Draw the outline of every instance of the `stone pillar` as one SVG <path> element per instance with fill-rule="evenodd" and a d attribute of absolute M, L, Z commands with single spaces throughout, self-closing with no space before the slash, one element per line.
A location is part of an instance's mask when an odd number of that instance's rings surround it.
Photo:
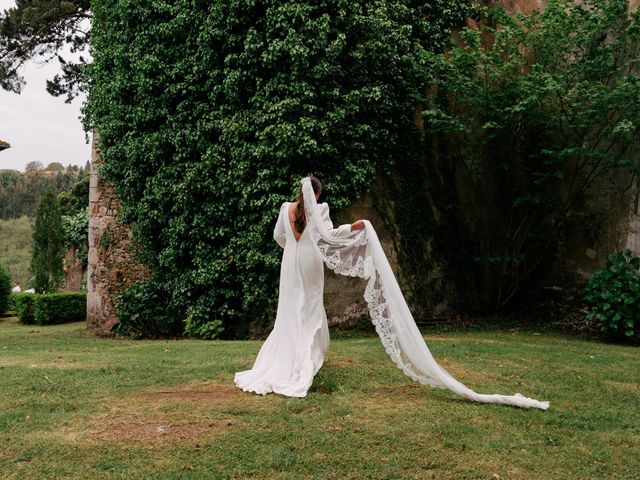
<path fill-rule="evenodd" d="M 497 2 L 492 1 L 483 3 L 500 3 L 505 10 L 506 11 L 511 14 L 529 14 L 535 11 L 540 11 L 544 8 L 545 0 L 500 0 Z"/>
<path fill-rule="evenodd" d="M 630 205 L 628 221 L 628 230 L 626 233 L 626 238 L 624 248 L 629 249 L 636 255 L 640 255 L 640 187 L 636 178 L 633 182 L 634 184 L 631 189 L 630 196 Z"/>
<path fill-rule="evenodd" d="M 111 329 L 118 321 L 115 310 L 115 305 L 119 293 L 136 282 L 145 279 L 149 273 L 131 254 L 131 231 L 129 227 L 119 222 L 118 217 L 120 209 L 120 204 L 113 185 L 99 180 L 100 153 L 97 147 L 98 135 L 94 132 L 93 137 L 92 160 L 90 176 L 89 202 L 88 255 L 87 278 L 87 328 L 92 334 L 100 336 L 112 336 Z"/>

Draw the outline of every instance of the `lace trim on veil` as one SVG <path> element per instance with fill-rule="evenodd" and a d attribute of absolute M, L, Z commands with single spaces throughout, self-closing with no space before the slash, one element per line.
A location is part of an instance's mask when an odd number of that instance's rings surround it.
<path fill-rule="evenodd" d="M 509 396 L 497 394 L 490 395 L 477 393 L 455 379 L 436 362 L 417 327 L 400 289 L 374 228 L 369 221 L 365 220 L 365 229 L 357 232 L 347 238 L 332 237 L 323 223 L 310 180 L 306 178 L 301 181 L 308 228 L 313 240 L 317 246 L 325 264 L 336 273 L 347 276 L 363 278 L 367 280 L 364 295 L 373 324 L 387 353 L 398 368 L 415 381 L 427 385 L 448 389 L 469 400 L 486 403 L 498 403 L 527 408 L 547 409 L 550 404 L 517 394 Z"/>

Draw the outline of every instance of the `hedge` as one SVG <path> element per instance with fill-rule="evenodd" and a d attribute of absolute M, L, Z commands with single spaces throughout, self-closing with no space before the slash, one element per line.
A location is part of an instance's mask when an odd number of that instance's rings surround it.
<path fill-rule="evenodd" d="M 35 323 L 34 312 L 34 302 L 36 295 L 29 293 L 17 293 L 11 295 L 11 301 L 18 317 L 21 323 L 26 324 L 31 324 Z"/>
<path fill-rule="evenodd" d="M 56 324 L 84 320 L 86 319 L 86 293 L 74 292 L 70 293 L 39 294 L 19 294 L 15 296 L 15 303 L 17 314 L 21 322 L 25 324 L 29 324 L 34 323 L 40 325 Z"/>

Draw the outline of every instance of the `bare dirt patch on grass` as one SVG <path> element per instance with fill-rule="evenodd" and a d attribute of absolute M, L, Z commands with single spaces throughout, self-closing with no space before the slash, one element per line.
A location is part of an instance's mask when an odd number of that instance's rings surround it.
<path fill-rule="evenodd" d="M 242 403 L 248 399 L 247 394 L 233 385 L 205 382 L 207 383 L 187 384 L 163 387 L 156 389 L 148 390 L 140 393 L 135 397 L 150 402 L 156 402 L 160 401 L 169 402 L 193 402 L 201 404 L 209 404 L 225 405 L 231 403 L 235 404 Z"/>
<path fill-rule="evenodd" d="M 257 410 L 265 406 L 255 402 L 256 398 L 231 385 L 204 382 L 206 383 L 176 385 L 149 389 L 124 398 L 108 407 L 108 412 L 95 417 L 81 429 L 82 436 L 93 442 L 148 443 L 158 445 L 187 442 L 224 435 L 228 430 L 244 427 L 245 422 L 235 414 L 239 408 L 244 412 Z"/>
<path fill-rule="evenodd" d="M 99 443 L 106 442 L 116 442 L 151 445 L 171 444 L 196 440 L 221 435 L 236 422 L 231 421 L 171 420 L 164 418 L 150 417 L 143 414 L 131 414 L 112 417 L 102 417 L 102 426 L 91 428 L 83 432 L 84 437 Z"/>

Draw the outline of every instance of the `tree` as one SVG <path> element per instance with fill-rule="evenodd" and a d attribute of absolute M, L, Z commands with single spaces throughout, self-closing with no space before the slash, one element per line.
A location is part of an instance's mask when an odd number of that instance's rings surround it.
<path fill-rule="evenodd" d="M 640 12 L 630 14 L 628 0 L 553 0 L 548 2 L 543 12 L 512 17 L 499 9 L 493 10 L 485 25 L 478 29 L 467 29 L 460 32 L 464 43 L 439 56 L 432 70 L 436 86 L 426 101 L 425 122 L 433 131 L 442 132 L 439 155 L 456 165 L 467 186 L 468 205 L 482 205 L 482 215 L 489 215 L 490 221 L 478 222 L 481 217 L 472 207 L 465 214 L 465 224 L 475 224 L 471 230 L 477 246 L 476 266 L 487 273 L 486 281 L 496 309 L 504 307 L 519 294 L 531 287 L 536 276 L 541 277 L 561 243 L 566 227 L 591 222 L 577 207 L 598 180 L 617 173 L 629 183 L 640 171 L 638 140 L 640 133 L 640 110 L 636 107 L 640 96 Z"/>
<path fill-rule="evenodd" d="M 56 194 L 69 193 L 66 199 L 59 198 L 63 214 L 74 213 L 87 206 L 88 200 L 88 175 L 67 170 L 53 176 L 48 176 L 35 174 L 39 170 L 33 169 L 34 174 L 24 174 L 14 170 L 0 170 L 0 219 L 18 218 L 25 215 L 33 218 L 38 203 L 47 187 L 51 187 Z"/>
<path fill-rule="evenodd" d="M 20 93 L 25 81 L 18 73 L 20 67 L 33 58 L 39 58 L 47 62 L 57 57 L 62 67 L 62 75 L 57 75 L 51 80 L 47 81 L 47 91 L 53 96 L 67 95 L 66 102 L 70 102 L 83 88 L 83 69 L 87 62 L 82 55 L 75 61 L 66 60 L 59 53 L 62 47 L 68 47 L 71 53 L 82 52 L 88 44 L 91 15 L 89 11 L 91 0 L 17 0 L 15 7 L 6 10 L 0 16 L 0 87 L 6 90 Z"/>
<path fill-rule="evenodd" d="M 82 172 L 70 191 L 63 191 L 58 194 L 61 214 L 65 248 L 68 249 L 65 259 L 65 290 L 79 290 L 83 273 L 86 269 L 88 257 L 88 223 L 89 211 L 88 207 L 89 185 L 89 175 Z M 70 253 L 74 254 L 71 258 Z"/>
<path fill-rule="evenodd" d="M 59 286 L 63 277 L 64 236 L 58 200 L 52 189 L 48 187 L 37 208 L 33 237 L 33 253 L 31 265 L 31 272 L 34 276 L 34 287 L 38 293 L 55 291 Z"/>
<path fill-rule="evenodd" d="M 43 170 L 43 165 L 41 162 L 37 161 L 30 161 L 32 162 L 28 162 L 25 168 L 25 172 L 28 173 L 34 173 L 39 170 Z"/>
<path fill-rule="evenodd" d="M 0 314 L 4 313 L 5 311 L 9 309 L 9 297 L 11 293 L 11 279 L 8 273 L 4 269 L 0 264 Z"/>
<path fill-rule="evenodd" d="M 63 190 L 58 195 L 61 213 L 63 216 L 68 215 L 74 215 L 81 211 L 86 209 L 88 205 L 89 183 L 89 179 L 88 175 L 82 175 L 70 190 Z"/>
<path fill-rule="evenodd" d="M 62 172 L 65 171 L 65 167 L 59 162 L 53 162 L 49 163 L 45 169 L 45 170 Z"/>

